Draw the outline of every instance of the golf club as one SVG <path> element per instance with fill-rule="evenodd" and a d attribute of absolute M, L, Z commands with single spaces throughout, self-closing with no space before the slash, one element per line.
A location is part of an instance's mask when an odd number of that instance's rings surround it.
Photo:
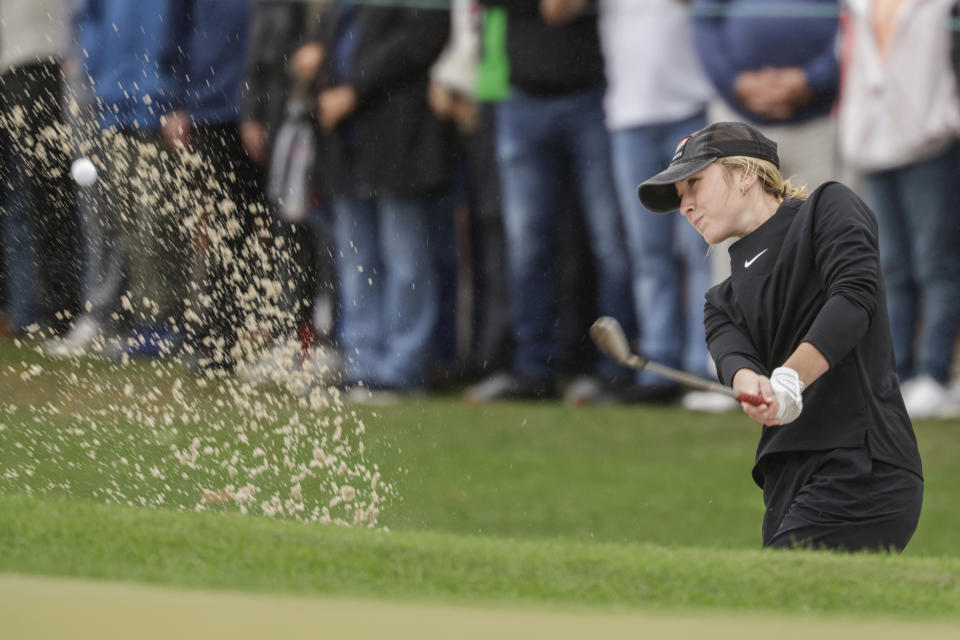
<path fill-rule="evenodd" d="M 618 364 L 637 370 L 647 370 L 657 375 L 685 385 L 692 388 L 720 393 L 740 401 L 756 406 L 766 404 L 761 396 L 752 394 L 740 393 L 729 387 L 680 371 L 658 364 L 631 352 L 625 333 L 617 320 L 611 317 L 605 316 L 597 319 L 590 328 L 591 338 L 600 350 Z"/>

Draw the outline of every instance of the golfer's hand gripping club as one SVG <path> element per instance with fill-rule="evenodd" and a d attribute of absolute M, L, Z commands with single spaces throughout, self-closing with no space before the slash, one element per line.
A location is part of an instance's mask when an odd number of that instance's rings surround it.
<path fill-rule="evenodd" d="M 623 366 L 637 370 L 647 370 L 662 377 L 673 380 L 692 388 L 716 392 L 755 406 L 760 406 L 766 404 L 763 398 L 758 395 L 738 392 L 732 388 L 697 377 L 690 374 L 655 363 L 631 352 L 628 341 L 618 321 L 611 317 L 604 316 L 597 319 L 591 327 L 590 332 L 591 337 L 599 349 L 615 362 Z"/>

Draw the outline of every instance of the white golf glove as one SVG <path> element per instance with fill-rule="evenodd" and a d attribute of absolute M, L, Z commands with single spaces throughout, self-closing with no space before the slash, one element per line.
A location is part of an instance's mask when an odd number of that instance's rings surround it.
<path fill-rule="evenodd" d="M 779 407 L 775 418 L 783 424 L 790 423 L 798 418 L 802 410 L 802 393 L 804 386 L 800 380 L 797 372 L 791 368 L 785 367 L 777 367 L 772 373 L 770 377 L 771 388 L 778 402 Z"/>

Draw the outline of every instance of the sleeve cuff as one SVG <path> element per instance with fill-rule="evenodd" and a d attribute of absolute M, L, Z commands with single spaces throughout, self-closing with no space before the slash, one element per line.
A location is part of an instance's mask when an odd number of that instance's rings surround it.
<path fill-rule="evenodd" d="M 765 369 L 752 359 L 740 354 L 733 354 L 725 357 L 718 364 L 718 377 L 721 383 L 728 385 L 732 385 L 733 378 L 737 371 L 746 368 L 761 374 L 766 375 Z"/>

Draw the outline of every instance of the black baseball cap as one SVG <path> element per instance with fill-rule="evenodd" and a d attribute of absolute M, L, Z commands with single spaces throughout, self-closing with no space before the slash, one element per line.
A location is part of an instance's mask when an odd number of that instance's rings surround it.
<path fill-rule="evenodd" d="M 680 140 L 669 166 L 663 171 L 641 183 L 638 188 L 638 196 L 645 208 L 656 213 L 668 213 L 680 208 L 680 199 L 674 185 L 707 167 L 720 157 L 747 156 L 769 161 L 779 168 L 777 144 L 749 125 L 738 122 L 720 122 L 708 126 Z"/>

